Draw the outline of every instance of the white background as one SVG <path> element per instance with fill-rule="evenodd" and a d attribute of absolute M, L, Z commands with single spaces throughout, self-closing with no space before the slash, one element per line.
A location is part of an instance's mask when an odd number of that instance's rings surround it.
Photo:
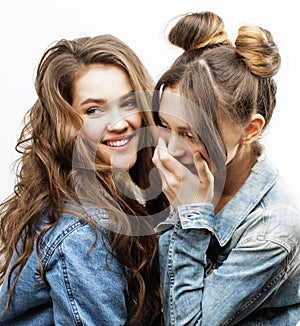
<path fill-rule="evenodd" d="M 107 33 L 115 35 L 125 42 L 136 52 L 148 69 L 155 82 L 181 51 L 167 43 L 167 23 L 175 16 L 189 12 L 197 12 L 205 10 L 213 11 L 223 18 L 227 32 L 234 39 L 239 25 L 256 24 L 270 30 L 279 47 L 282 57 L 282 67 L 276 78 L 278 86 L 278 100 L 272 122 L 264 138 L 268 154 L 279 168 L 288 188 L 300 198 L 298 193 L 300 157 L 299 152 L 299 91 L 299 19 L 296 7 L 296 0 L 275 1 L 271 0 L 162 0 L 143 1 L 133 0 L 79 0 L 53 0 L 49 1 L 39 0 L 17 0 L 13 1 L 2 1 L 0 7 L 0 29 L 1 41 L 0 58 L 0 103 L 1 107 L 0 132 L 1 155 L 0 164 L 0 202 L 13 192 L 14 176 L 12 163 L 18 156 L 14 149 L 21 129 L 22 117 L 35 101 L 34 76 L 37 64 L 44 50 L 52 43 L 62 38 L 74 38 Z"/>

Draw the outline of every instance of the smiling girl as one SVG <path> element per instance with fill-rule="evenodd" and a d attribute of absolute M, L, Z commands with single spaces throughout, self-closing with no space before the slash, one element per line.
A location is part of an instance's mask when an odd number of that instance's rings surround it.
<path fill-rule="evenodd" d="M 15 193 L 1 205 L 1 258 L 0 274 L 2 282 L 0 304 L 1 312 L 0 325 L 144 325 L 159 324 L 161 308 L 161 298 L 157 260 L 157 241 L 153 228 L 165 206 L 165 200 L 160 191 L 159 178 L 149 179 L 149 174 L 153 166 L 151 158 L 154 138 L 151 133 L 152 117 L 149 107 L 152 86 L 150 77 L 140 61 L 130 48 L 113 36 L 104 35 L 91 38 L 82 38 L 71 41 L 62 40 L 45 52 L 37 69 L 36 88 L 38 99 L 27 115 L 27 122 L 21 134 L 17 147 L 21 153 Z"/>

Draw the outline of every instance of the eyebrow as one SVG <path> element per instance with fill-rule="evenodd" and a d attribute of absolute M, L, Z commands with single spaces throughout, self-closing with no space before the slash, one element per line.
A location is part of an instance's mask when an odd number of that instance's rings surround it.
<path fill-rule="evenodd" d="M 130 97 L 132 97 L 130 96 L 136 97 L 135 92 L 132 90 L 130 91 L 124 95 L 119 98 L 121 101 L 125 100 Z"/>
<path fill-rule="evenodd" d="M 80 103 L 80 106 L 82 106 L 89 103 L 97 103 L 98 105 L 102 105 L 108 102 L 106 98 L 97 98 L 99 99 L 93 98 L 89 98 Z M 132 90 L 118 98 L 118 100 L 123 101 L 130 97 L 130 96 L 134 96 L 134 91 Z"/>
<path fill-rule="evenodd" d="M 191 131 L 191 128 L 188 126 L 177 126 L 176 128 L 177 130 L 182 132 Z M 158 112 L 158 117 L 161 122 L 167 124 L 165 125 L 170 125 L 167 122 L 167 120 L 166 122 Z"/>
<path fill-rule="evenodd" d="M 89 98 L 80 103 L 80 106 L 82 106 L 89 103 L 96 103 L 100 105 L 101 105 L 107 102 L 107 99 L 103 99 L 101 98 L 97 99 L 93 98 Z"/>

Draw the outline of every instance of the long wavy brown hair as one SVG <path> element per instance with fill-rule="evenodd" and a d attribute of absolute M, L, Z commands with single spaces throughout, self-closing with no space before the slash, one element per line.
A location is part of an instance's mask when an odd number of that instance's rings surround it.
<path fill-rule="evenodd" d="M 45 233 L 63 217 L 63 213 L 71 208 L 65 203 L 72 203 L 81 208 L 73 212 L 89 223 L 95 231 L 95 241 L 97 241 L 97 222 L 80 213 L 86 206 L 104 207 L 110 219 L 107 232 L 102 233 L 109 241 L 111 254 L 119 261 L 123 268 L 131 271 L 131 276 L 128 282 L 128 298 L 138 307 L 128 323 L 133 325 L 142 324 L 150 314 L 149 326 L 160 316 L 162 304 L 159 276 L 157 249 L 157 239 L 153 231 L 153 227 L 167 210 L 167 203 L 160 189 L 159 176 L 155 174 L 151 160 L 155 138 L 149 127 L 154 125 L 150 108 L 152 81 L 147 71 L 133 51 L 125 44 L 111 35 L 102 35 L 91 38 L 87 37 L 74 40 L 61 40 L 46 51 L 38 65 L 35 85 L 38 98 L 25 117 L 25 124 L 16 147 L 21 156 L 16 165 L 17 180 L 13 195 L 1 204 L 0 247 L 0 284 L 8 277 L 8 300 L 6 308 L 8 309 L 20 274 L 30 255 L 35 250 L 40 254 L 39 245 Z M 96 64 L 112 65 L 122 68 L 128 75 L 132 88 L 136 93 L 138 105 L 142 112 L 142 126 L 137 163 L 130 169 L 129 174 L 121 171 L 112 172 L 110 168 L 101 157 L 95 155 L 94 147 L 81 135 L 82 120 L 71 106 L 74 82 L 81 72 Z M 145 190 L 149 199 L 145 207 L 133 198 L 131 185 L 127 180 L 133 180 L 140 188 Z M 46 217 L 47 223 L 40 232 L 39 228 L 41 216 Z M 18 251 L 18 258 L 7 272 L 15 251 Z M 40 261 L 40 272 L 44 276 L 43 266 Z"/>

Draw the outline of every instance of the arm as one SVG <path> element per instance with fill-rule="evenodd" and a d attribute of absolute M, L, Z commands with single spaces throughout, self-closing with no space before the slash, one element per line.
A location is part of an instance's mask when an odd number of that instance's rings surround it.
<path fill-rule="evenodd" d="M 108 253 L 106 248 L 103 243 L 103 237 L 100 235 L 95 247 L 88 253 L 89 250 L 95 238 L 94 234 L 89 226 L 87 225 L 77 229 L 67 236 L 56 249 L 56 253 L 53 256 L 46 271 L 46 278 L 51 288 L 50 292 L 53 302 L 53 308 L 55 325 L 75 325 L 124 325 L 127 320 L 127 311 L 125 297 L 126 282 L 121 272 L 121 268 L 116 261 Z"/>
<path fill-rule="evenodd" d="M 285 275 L 287 251 L 281 246 L 264 238 L 244 238 L 230 253 L 222 266 L 215 270 L 208 276 L 204 278 L 204 269 L 206 265 L 206 253 L 211 237 L 210 227 L 213 216 L 213 212 L 207 204 L 200 204 L 191 212 L 191 206 L 179 206 L 179 214 L 180 220 L 176 225 L 173 231 L 169 231 L 160 237 L 160 257 L 165 303 L 164 315 L 167 325 L 233 325 L 247 316 L 265 301 L 275 290 L 280 284 Z"/>
<path fill-rule="evenodd" d="M 204 273 L 207 262 L 206 254 L 214 228 L 214 208 L 212 204 L 213 192 L 213 177 L 206 162 L 200 157 L 195 154 L 194 159 L 198 174 L 198 178 L 193 175 L 174 158 L 169 153 L 165 144 L 162 140 L 156 148 L 153 160 L 161 173 L 164 191 L 169 200 L 174 206 L 178 206 L 179 220 L 173 230 L 167 232 L 160 237 L 160 253 L 161 275 L 165 301 L 164 314 L 167 325 L 210 325 L 214 326 L 227 325 L 233 325 L 243 319 L 258 307 L 280 284 L 284 276 L 287 253 L 286 249 L 278 243 L 270 241 L 263 235 L 254 237 L 243 238 L 235 247 L 231 248 L 225 263 L 205 278 Z"/>

